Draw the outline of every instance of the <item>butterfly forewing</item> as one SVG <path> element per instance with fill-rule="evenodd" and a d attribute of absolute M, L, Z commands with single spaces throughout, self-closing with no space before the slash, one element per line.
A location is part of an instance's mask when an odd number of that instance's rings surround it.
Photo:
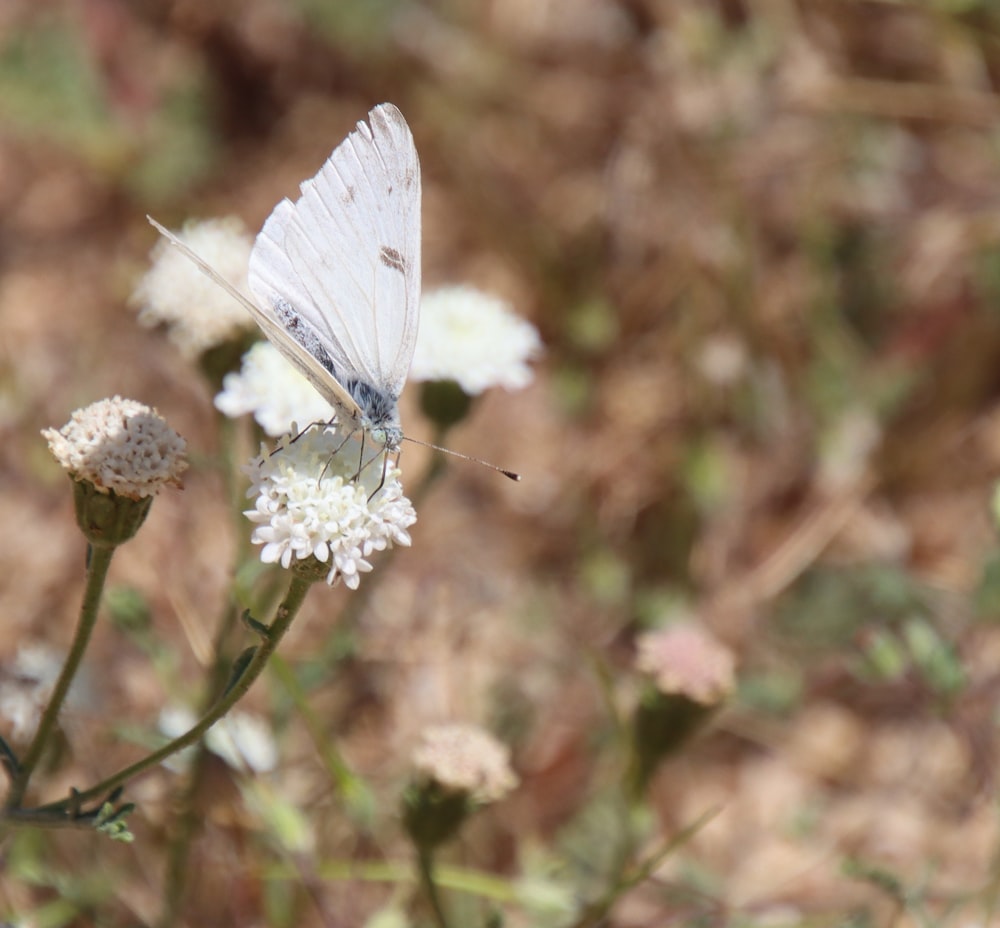
<path fill-rule="evenodd" d="M 273 310 L 266 312 L 235 287 L 176 236 L 151 217 L 147 217 L 150 223 L 175 247 L 179 250 L 213 281 L 224 289 L 248 311 L 268 338 L 288 361 L 294 365 L 314 386 L 336 411 L 339 421 L 344 424 L 359 421 L 360 411 L 355 401 L 331 375 L 319 361 L 276 320 Z"/>
<path fill-rule="evenodd" d="M 420 282 L 420 170 L 412 136 L 398 108 L 385 103 L 369 113 L 370 126 L 362 122 L 333 153 L 315 177 L 302 185 L 302 195 L 295 203 L 285 200 L 274 210 L 257 239 L 251 258 L 249 281 L 253 293 L 264 312 L 270 311 L 275 325 L 284 326 L 283 316 L 274 309 L 283 300 L 316 335 L 340 381 L 360 381 L 397 398 L 406 379 L 416 337 Z"/>

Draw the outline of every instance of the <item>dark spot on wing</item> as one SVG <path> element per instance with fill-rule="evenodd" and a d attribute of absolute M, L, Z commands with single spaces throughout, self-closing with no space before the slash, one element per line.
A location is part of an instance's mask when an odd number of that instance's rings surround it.
<path fill-rule="evenodd" d="M 406 264 L 405 260 L 398 250 L 387 246 L 381 246 L 379 255 L 381 262 L 386 266 L 405 274 L 406 272 Z"/>
<path fill-rule="evenodd" d="M 348 185 L 341 197 L 342 205 L 347 206 L 354 202 L 356 195 L 356 189 L 354 185 Z"/>

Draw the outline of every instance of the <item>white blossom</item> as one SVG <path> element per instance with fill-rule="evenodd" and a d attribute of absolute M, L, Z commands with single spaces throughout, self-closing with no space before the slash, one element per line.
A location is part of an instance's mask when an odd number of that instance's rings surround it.
<path fill-rule="evenodd" d="M 247 496 L 256 497 L 254 508 L 245 513 L 256 526 L 251 537 L 254 543 L 262 545 L 261 558 L 264 563 L 279 563 L 287 569 L 295 562 L 312 558 L 329 567 L 326 581 L 332 585 L 340 578 L 351 590 L 359 586 L 360 574 L 371 570 L 370 556 L 395 544 L 407 546 L 412 542 L 407 530 L 416 520 L 416 514 L 399 481 L 399 471 L 390 465 L 382 449 L 356 435 L 346 441 L 332 430 L 317 426 L 293 441 L 286 437 L 274 452 L 264 452 L 245 469 L 253 482 Z"/>
<path fill-rule="evenodd" d="M 223 389 L 215 398 L 215 405 L 223 414 L 231 418 L 251 413 L 267 434 L 275 437 L 291 432 L 293 423 L 305 424 L 332 421 L 335 412 L 304 376 L 290 364 L 269 341 L 255 343 L 244 355 L 240 371 L 227 374 L 223 380 Z"/>
<path fill-rule="evenodd" d="M 476 802 L 485 803 L 498 801 L 517 786 L 518 780 L 510 765 L 510 753 L 508 748 L 489 733 L 475 725 L 455 723 L 432 726 L 424 731 L 411 759 L 418 774 L 438 784 L 447 791 L 468 793 Z"/>
<path fill-rule="evenodd" d="M 738 337 L 729 333 L 721 333 L 710 336 L 700 348 L 695 357 L 695 364 L 700 373 L 709 383 L 722 387 L 729 386 L 740 380 L 746 372 L 749 360 L 746 346 Z"/>
<path fill-rule="evenodd" d="M 236 709 L 232 711 L 213 725 L 205 735 L 205 745 L 213 753 L 220 757 L 231 768 L 242 772 L 267 773 L 275 769 L 278 761 L 278 751 L 270 725 L 260 716 Z M 174 705 L 162 709 L 158 721 L 158 728 L 167 738 L 174 739 L 189 731 L 197 722 L 195 715 L 187 708 Z M 169 769 L 179 770 L 189 762 L 193 752 L 190 747 L 181 751 L 166 763 Z"/>
<path fill-rule="evenodd" d="M 0 717 L 9 725 L 9 736 L 16 741 L 26 741 L 34 732 L 40 720 L 42 712 L 49 699 L 62 667 L 64 656 L 43 643 L 27 643 L 19 646 L 12 662 L 0 669 Z M 84 678 L 78 675 L 71 686 L 65 703 L 69 707 L 80 706 L 87 701 L 81 694 L 86 688 Z"/>
<path fill-rule="evenodd" d="M 167 325 L 169 337 L 186 357 L 194 358 L 209 349 L 253 329 L 255 325 L 249 313 L 221 287 L 204 274 L 192 261 L 166 240 L 162 238 L 151 251 L 151 267 L 138 283 L 132 295 L 132 302 L 140 307 L 139 322 L 146 326 Z M 248 291 L 247 274 L 253 242 L 238 219 L 229 218 L 187 223 L 177 236 L 225 279 L 244 293 Z"/>
<path fill-rule="evenodd" d="M 262 717 L 241 711 L 235 710 L 211 727 L 206 735 L 206 747 L 225 761 L 231 768 L 245 772 L 250 770 L 256 773 L 270 772 L 276 768 L 278 760 L 278 752 L 270 726 Z"/>
<path fill-rule="evenodd" d="M 510 390 L 522 389 L 531 382 L 533 375 L 527 362 L 541 355 L 542 344 L 537 331 L 529 322 L 517 316 L 504 300 L 467 286 L 449 286 L 425 294 L 421 302 L 419 333 L 409 375 L 413 381 L 455 381 L 468 395 L 476 395 L 495 385 Z"/>

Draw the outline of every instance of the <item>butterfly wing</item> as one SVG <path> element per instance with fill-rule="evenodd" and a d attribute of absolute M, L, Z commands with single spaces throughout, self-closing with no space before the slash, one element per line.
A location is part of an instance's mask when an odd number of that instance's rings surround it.
<path fill-rule="evenodd" d="M 152 218 L 147 216 L 149 221 L 173 246 L 177 248 L 205 274 L 225 290 L 247 310 L 264 333 L 284 357 L 304 375 L 335 410 L 342 425 L 359 421 L 362 413 L 353 398 L 324 366 L 316 354 L 310 352 L 308 338 L 297 340 L 292 333 L 295 329 L 294 316 L 285 318 L 279 316 L 273 306 L 268 312 L 249 299 L 176 236 Z"/>
<path fill-rule="evenodd" d="M 417 335 L 421 267 L 420 232 L 421 185 L 419 163 L 412 136 L 399 109 L 386 103 L 369 112 L 369 124 L 362 122 L 334 151 L 315 177 L 303 183 L 298 201 L 283 200 L 269 217 L 256 241 L 250 261 L 249 284 L 258 304 L 273 309 L 283 300 L 316 333 L 341 384 L 357 380 L 394 398 L 398 397 L 406 379 Z"/>

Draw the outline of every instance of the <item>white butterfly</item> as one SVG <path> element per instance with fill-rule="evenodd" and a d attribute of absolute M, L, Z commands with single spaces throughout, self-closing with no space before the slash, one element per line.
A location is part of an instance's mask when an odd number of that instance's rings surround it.
<path fill-rule="evenodd" d="M 403 437 L 397 404 L 408 373 L 417 336 L 421 272 L 421 181 L 419 163 L 412 136 L 401 111 L 387 102 L 374 108 L 334 151 L 315 177 L 302 183 L 298 201 L 281 200 L 258 235 L 250 258 L 249 283 L 254 300 L 249 300 L 175 236 L 150 217 L 150 222 L 197 266 L 245 306 L 269 340 L 306 377 L 336 412 L 338 425 L 345 437 L 362 429 L 387 450 L 396 452 Z"/>

